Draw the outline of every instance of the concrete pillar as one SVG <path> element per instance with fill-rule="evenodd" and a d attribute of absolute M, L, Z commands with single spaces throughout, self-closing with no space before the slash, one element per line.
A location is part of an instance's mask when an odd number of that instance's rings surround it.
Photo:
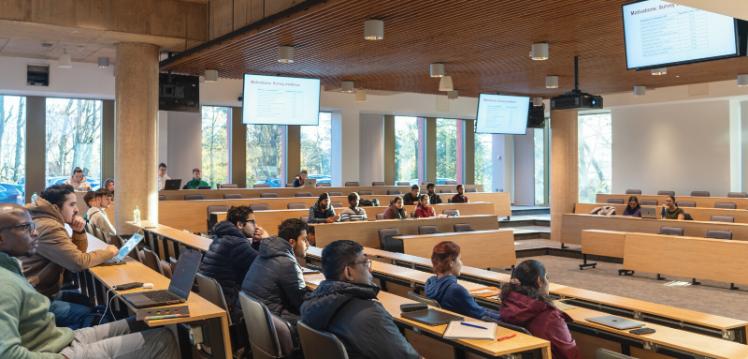
<path fill-rule="evenodd" d="M 287 149 L 285 165 L 286 169 L 286 183 L 292 183 L 301 170 L 301 155 L 300 132 L 300 126 L 296 125 L 289 125 L 287 128 L 287 144 L 286 149 Z"/>
<path fill-rule="evenodd" d="M 246 149 L 247 145 L 246 140 L 246 136 L 247 130 L 245 125 L 242 120 L 242 107 L 232 107 L 231 130 L 230 137 L 231 135 L 231 154 L 230 158 L 231 164 L 231 183 L 236 184 L 240 187 L 246 187 Z"/>
<path fill-rule="evenodd" d="M 395 181 L 395 117 L 392 115 L 385 115 L 384 118 L 384 182 L 390 185 L 394 185 Z"/>
<path fill-rule="evenodd" d="M 46 98 L 38 96 L 26 96 L 26 139 L 25 154 L 26 158 L 25 173 L 26 184 L 25 189 L 25 203 L 29 203 L 34 192 L 40 194 L 46 187 L 46 161 L 45 157 L 46 153 Z"/>
<path fill-rule="evenodd" d="M 551 239 L 555 241 L 561 241 L 562 216 L 567 213 L 571 213 L 578 198 L 578 117 L 577 110 L 558 110 L 551 113 L 551 130 L 550 193 L 551 228 Z"/>
<path fill-rule="evenodd" d="M 424 119 L 426 124 L 425 137 L 425 153 L 419 153 L 419 157 L 421 157 L 425 160 L 424 163 L 418 163 L 419 168 L 425 165 L 425 178 L 422 178 L 422 182 L 427 182 L 425 183 L 433 182 L 435 183 L 437 175 L 436 171 L 437 163 L 436 153 L 437 153 L 436 147 L 437 135 L 437 122 L 435 117 L 428 117 Z"/>
<path fill-rule="evenodd" d="M 115 83 L 115 150 L 114 173 L 116 183 L 115 200 L 115 225 L 118 231 L 124 233 L 132 233 L 135 229 L 124 222 L 132 219 L 133 210 L 138 206 L 143 220 L 158 222 L 157 162 L 158 98 L 158 46 L 139 43 L 119 43 L 116 48 L 117 54 L 117 63 Z"/>

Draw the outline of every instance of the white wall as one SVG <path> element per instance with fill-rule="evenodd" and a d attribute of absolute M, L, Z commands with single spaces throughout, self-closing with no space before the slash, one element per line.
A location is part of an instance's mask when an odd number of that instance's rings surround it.
<path fill-rule="evenodd" d="M 360 117 L 360 122 L 359 163 L 359 181 L 361 185 L 368 185 L 375 181 L 384 181 L 384 115 L 362 114 Z"/>
<path fill-rule="evenodd" d="M 622 193 L 628 188 L 639 188 L 645 193 L 653 193 L 659 190 L 673 190 L 678 194 L 688 194 L 692 190 L 709 190 L 714 194 L 724 195 L 730 188 L 729 100 L 724 100 L 677 103 L 657 105 L 629 106 L 612 109 L 612 150 L 613 192 Z"/>
<path fill-rule="evenodd" d="M 202 136 L 201 132 L 202 126 L 202 122 L 200 113 L 177 112 L 162 112 L 158 115 L 165 114 L 167 121 L 167 128 L 168 134 L 166 162 L 168 166 L 168 173 L 171 178 L 179 178 L 183 180 L 183 184 L 192 179 L 192 169 L 196 167 L 201 167 L 202 154 L 201 150 Z"/>
<path fill-rule="evenodd" d="M 513 136 L 514 140 L 514 188 L 513 195 L 514 199 L 513 203 L 520 205 L 535 205 L 535 194 L 534 189 L 535 185 L 534 176 L 534 144 L 533 129 L 528 129 L 527 135 L 517 135 Z"/>

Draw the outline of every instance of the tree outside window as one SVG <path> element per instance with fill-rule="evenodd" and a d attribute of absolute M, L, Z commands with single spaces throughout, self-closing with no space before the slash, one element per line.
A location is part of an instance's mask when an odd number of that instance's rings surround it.
<path fill-rule="evenodd" d="M 418 153 L 419 141 L 418 118 L 407 116 L 395 116 L 395 181 L 408 181 L 412 183 L 418 183 Z"/>
<path fill-rule="evenodd" d="M 609 193 L 611 188 L 612 160 L 612 122 L 610 113 L 579 114 L 578 121 L 579 179 L 579 202 L 594 203 L 596 193 Z"/>
<path fill-rule="evenodd" d="M 283 178 L 283 150 L 285 147 L 285 132 L 286 126 L 280 125 L 247 125 L 247 186 L 251 187 L 258 184 L 266 184 L 272 187 L 281 187 L 285 186 L 285 178 Z"/>
<path fill-rule="evenodd" d="M 227 107 L 202 106 L 202 177 L 215 188 L 217 184 L 229 183 L 229 130 L 229 120 L 231 117 L 231 108 Z"/>
<path fill-rule="evenodd" d="M 437 184 L 444 184 L 448 181 L 457 181 L 458 160 L 461 156 L 458 155 L 458 146 L 457 142 L 458 136 L 458 120 L 450 119 L 436 118 L 436 180 Z"/>
<path fill-rule="evenodd" d="M 316 179 L 318 184 L 331 184 L 331 165 L 332 153 L 331 149 L 332 139 L 331 134 L 332 114 L 328 112 L 319 112 L 319 126 L 300 126 L 300 145 L 301 149 L 300 158 L 300 164 L 302 169 L 306 169 L 309 174 L 309 178 Z"/>
<path fill-rule="evenodd" d="M 484 191 L 493 191 L 493 169 L 492 152 L 493 134 L 475 134 L 475 151 L 474 155 L 475 165 L 474 171 L 475 179 L 475 183 L 483 186 Z"/>
<path fill-rule="evenodd" d="M 23 204 L 25 196 L 25 158 L 26 102 L 25 97 L 0 95 L 0 203 L 14 203 Z"/>
<path fill-rule="evenodd" d="M 47 98 L 46 103 L 46 185 L 60 184 L 70 177 L 74 168 L 79 167 L 83 169 L 86 180 L 93 189 L 97 189 L 101 182 L 101 169 L 102 147 L 101 132 L 102 126 L 102 101 L 98 100 L 54 98 Z"/>

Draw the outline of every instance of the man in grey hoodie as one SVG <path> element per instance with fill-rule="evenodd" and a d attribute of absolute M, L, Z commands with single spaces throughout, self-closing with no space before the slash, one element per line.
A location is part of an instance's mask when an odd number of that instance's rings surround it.
<path fill-rule="evenodd" d="M 371 262 L 363 253 L 363 247 L 358 243 L 348 240 L 339 240 L 328 245 L 323 249 L 321 261 L 325 279 L 307 299 L 301 307 L 301 321 L 314 329 L 333 333 L 343 342 L 349 358 L 419 358 L 419 355 L 400 333 L 391 316 L 376 299 L 379 288 L 372 284 Z"/>

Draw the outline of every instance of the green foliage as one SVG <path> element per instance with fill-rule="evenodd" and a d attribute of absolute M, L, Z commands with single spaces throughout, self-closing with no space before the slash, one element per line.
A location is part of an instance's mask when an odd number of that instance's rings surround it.
<path fill-rule="evenodd" d="M 218 184 L 228 183 L 229 173 L 228 156 L 229 150 L 228 148 L 229 120 L 231 116 L 231 109 L 227 107 L 202 106 L 202 172 L 203 178 L 214 187 Z"/>
<path fill-rule="evenodd" d="M 247 186 L 250 187 L 259 182 L 263 182 L 267 179 L 272 178 L 279 178 L 281 186 L 285 184 L 285 179 L 281 178 L 282 168 L 282 150 L 285 145 L 283 138 L 285 130 L 285 126 L 275 125 L 247 125 Z"/>
<path fill-rule="evenodd" d="M 332 142 L 331 133 L 331 113 L 321 112 L 318 126 L 301 126 L 300 135 L 301 156 L 300 163 L 302 169 L 307 169 L 310 175 L 331 175 L 331 146 Z"/>
<path fill-rule="evenodd" d="M 444 178 L 457 179 L 457 149 L 457 120 L 451 119 L 446 119 L 438 118 L 436 121 L 436 178 Z"/>
<path fill-rule="evenodd" d="M 412 179 L 418 178 L 417 162 L 418 154 L 418 141 L 419 139 L 417 117 L 397 116 L 395 118 L 395 181 L 408 181 Z"/>
<path fill-rule="evenodd" d="M 475 152 L 474 156 L 475 162 L 475 184 L 481 184 L 486 191 L 492 191 L 493 174 L 492 171 L 493 164 L 492 159 L 492 139 L 494 135 L 488 134 L 475 134 Z"/>
<path fill-rule="evenodd" d="M 25 121 L 26 113 L 25 106 L 26 104 L 25 97 L 11 96 L 0 96 L 0 182 L 7 183 L 15 183 L 24 177 L 25 165 Z"/>
<path fill-rule="evenodd" d="M 102 142 L 101 138 L 102 120 L 102 101 L 98 100 L 47 98 L 46 103 L 46 141 L 47 145 L 46 162 L 46 177 L 70 176 L 73 167 L 81 167 L 89 178 L 101 180 L 101 174 Z"/>
<path fill-rule="evenodd" d="M 579 173 L 579 202 L 594 203 L 596 193 L 609 193 L 611 188 L 612 168 L 612 123 L 610 113 L 581 114 L 578 119 Z"/>

